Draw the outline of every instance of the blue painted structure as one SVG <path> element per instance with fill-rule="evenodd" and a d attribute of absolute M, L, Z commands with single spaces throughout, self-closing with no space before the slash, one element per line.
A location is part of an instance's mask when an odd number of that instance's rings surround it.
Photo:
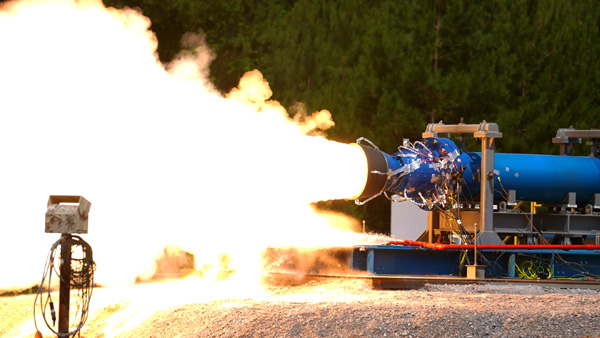
<path fill-rule="evenodd" d="M 600 159 L 592 157 L 546 155 L 526 154 L 508 154 L 496 153 L 494 158 L 495 163 L 494 167 L 497 175 L 494 199 L 498 201 L 506 199 L 506 193 L 502 196 L 502 190 L 516 190 L 516 200 L 552 203 L 559 203 L 567 198 L 568 192 L 575 192 L 577 204 L 591 203 L 595 193 L 600 193 Z M 465 170 L 465 180 L 470 190 L 475 196 L 479 195 L 480 183 L 472 180 L 472 173 L 480 169 L 481 153 L 465 152 L 459 158 L 463 164 L 467 164 L 467 170 Z"/>
<path fill-rule="evenodd" d="M 373 275 L 449 275 L 458 276 L 459 273 L 458 264 L 460 256 L 460 251 L 438 251 L 416 247 L 398 246 L 377 245 L 373 246 L 363 246 L 357 247 L 352 251 L 351 268 L 360 271 L 366 271 Z"/>
<path fill-rule="evenodd" d="M 494 197 L 496 201 L 506 200 L 508 191 L 515 190 L 517 200 L 547 203 L 560 203 L 565 200 L 570 192 L 575 192 L 577 204 L 591 203 L 595 193 L 600 193 L 600 159 L 593 157 L 522 154 L 506 154 L 496 153 L 494 162 L 496 189 Z M 451 183 L 457 172 L 461 171 L 467 190 L 462 192 L 467 200 L 477 200 L 480 192 L 479 171 L 481 167 L 481 152 L 460 152 L 453 141 L 443 138 L 428 138 L 413 148 L 400 147 L 398 152 L 391 155 L 381 152 L 387 163 L 387 172 L 380 170 L 381 175 L 388 174 L 382 191 L 391 192 L 416 201 L 437 201 L 439 196 L 444 195 L 444 189 Z"/>
<path fill-rule="evenodd" d="M 486 267 L 486 276 L 490 278 L 527 278 L 518 271 L 528 267 L 537 269 L 538 278 L 559 279 L 600 279 L 600 252 L 587 250 L 527 250 L 511 251 L 477 250 L 489 263 Z M 353 269 L 367 272 L 372 275 L 421 276 L 460 276 L 464 274 L 461 264 L 465 251 L 457 250 L 439 250 L 417 247 L 390 245 L 370 245 L 368 246 L 358 246 L 353 249 L 351 256 L 350 265 Z M 473 251 L 468 249 L 467 253 L 472 265 L 473 259 Z M 477 259 L 481 262 L 481 258 Z"/>

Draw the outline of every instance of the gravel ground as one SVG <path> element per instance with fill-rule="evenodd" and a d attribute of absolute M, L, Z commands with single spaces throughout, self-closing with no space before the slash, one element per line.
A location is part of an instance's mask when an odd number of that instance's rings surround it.
<path fill-rule="evenodd" d="M 372 290 L 364 281 L 352 280 L 322 282 L 311 282 L 302 286 L 286 287 L 270 287 L 268 296 L 257 299 L 230 299 L 174 307 L 154 314 L 141 324 L 118 337 L 338 337 L 600 337 L 600 294 L 599 290 L 545 288 L 540 286 L 520 285 L 430 285 L 418 290 L 390 291 Z M 31 295 L 26 297 L 0 298 L 0 318 L 11 318 L 16 323 L 22 323 L 32 300 Z M 120 305 L 111 305 L 91 318 L 81 336 L 85 338 L 104 337 L 102 327 L 111 314 L 120 311 Z M 8 331 L 15 326 L 4 320 L 0 320 L 0 337 L 12 337 Z"/>
<path fill-rule="evenodd" d="M 600 336 L 600 293 L 595 290 L 543 288 L 538 286 L 527 286 L 429 285 L 420 290 L 398 291 L 375 291 L 361 281 L 312 282 L 304 287 L 273 289 L 273 297 L 269 300 L 230 300 L 213 302 L 206 304 L 192 304 L 157 313 L 142 325 L 122 336 L 127 337 L 595 337 Z"/>
<path fill-rule="evenodd" d="M 27 319 L 32 318 L 34 296 L 20 296 L 16 297 L 0 297 L 0 337 L 5 337 L 5 334 L 17 328 L 27 320 Z"/>

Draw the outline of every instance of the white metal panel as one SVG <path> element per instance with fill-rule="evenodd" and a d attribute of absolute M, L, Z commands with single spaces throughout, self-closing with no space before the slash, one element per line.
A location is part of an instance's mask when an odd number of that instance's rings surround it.
<path fill-rule="evenodd" d="M 423 232 L 427 230 L 427 211 L 423 210 L 414 204 L 408 201 L 404 202 L 392 202 L 391 209 L 391 236 L 401 239 L 416 240 Z"/>

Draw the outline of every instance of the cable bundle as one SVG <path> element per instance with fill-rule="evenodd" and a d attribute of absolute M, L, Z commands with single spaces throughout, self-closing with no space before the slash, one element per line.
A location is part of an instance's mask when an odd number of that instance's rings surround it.
<path fill-rule="evenodd" d="M 95 268 L 91 246 L 79 236 L 64 235 L 53 244 L 48 254 L 41 283 L 36 296 L 34 306 L 34 322 L 39 334 L 36 316 L 36 308 L 39 299 L 40 312 L 47 326 L 51 331 L 59 337 L 69 337 L 79 334 L 89 315 L 89 302 L 91 298 L 93 289 L 93 280 Z M 69 284 L 71 290 L 77 290 L 77 311 L 74 318 L 77 318 L 79 323 L 75 329 L 67 333 L 59 333 L 53 329 L 57 317 L 51 293 L 52 273 L 56 274 L 61 282 Z M 64 280 L 56 266 L 57 250 L 63 246 L 69 246 L 72 254 L 74 250 L 78 257 L 71 257 L 70 276 L 68 281 Z M 52 320 L 52 327 L 48 321 L 46 313 L 49 307 Z M 44 286 L 46 282 L 47 297 L 44 300 Z"/>

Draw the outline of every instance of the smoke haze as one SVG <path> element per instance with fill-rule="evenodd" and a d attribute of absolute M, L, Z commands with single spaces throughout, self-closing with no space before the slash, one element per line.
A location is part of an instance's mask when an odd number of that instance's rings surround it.
<path fill-rule="evenodd" d="M 170 64 L 161 64 L 157 59 L 157 39 L 150 29 L 151 21 L 136 10 L 106 9 L 100 1 L 49 0 L 9 2 L 0 6 L 0 289 L 34 284 L 39 281 L 47 251 L 60 234 L 44 234 L 44 217 L 48 195 L 82 195 L 91 202 L 89 234 L 81 236 L 91 244 L 98 267 L 96 280 L 103 284 L 130 283 L 142 271 L 152 269 L 154 258 L 167 245 L 175 245 L 194 253 L 198 265 L 212 264 L 217 267 L 219 254 L 226 253 L 231 257 L 231 268 L 257 272 L 260 267 L 260 253 L 267 245 L 294 245 L 309 246 L 349 244 L 355 237 L 331 228 L 331 219 L 314 213 L 309 202 L 354 197 L 364 186 L 366 165 L 359 148 L 330 141 L 316 135 L 333 126 L 330 112 L 324 111 L 292 118 L 278 102 L 270 100 L 271 90 L 259 70 L 251 71 L 240 80 L 240 85 L 225 96 L 218 94 L 208 79 L 208 67 L 214 57 L 200 35 L 185 35 L 186 50 Z M 336 216 L 336 222 L 353 224 L 353 220 Z"/>

